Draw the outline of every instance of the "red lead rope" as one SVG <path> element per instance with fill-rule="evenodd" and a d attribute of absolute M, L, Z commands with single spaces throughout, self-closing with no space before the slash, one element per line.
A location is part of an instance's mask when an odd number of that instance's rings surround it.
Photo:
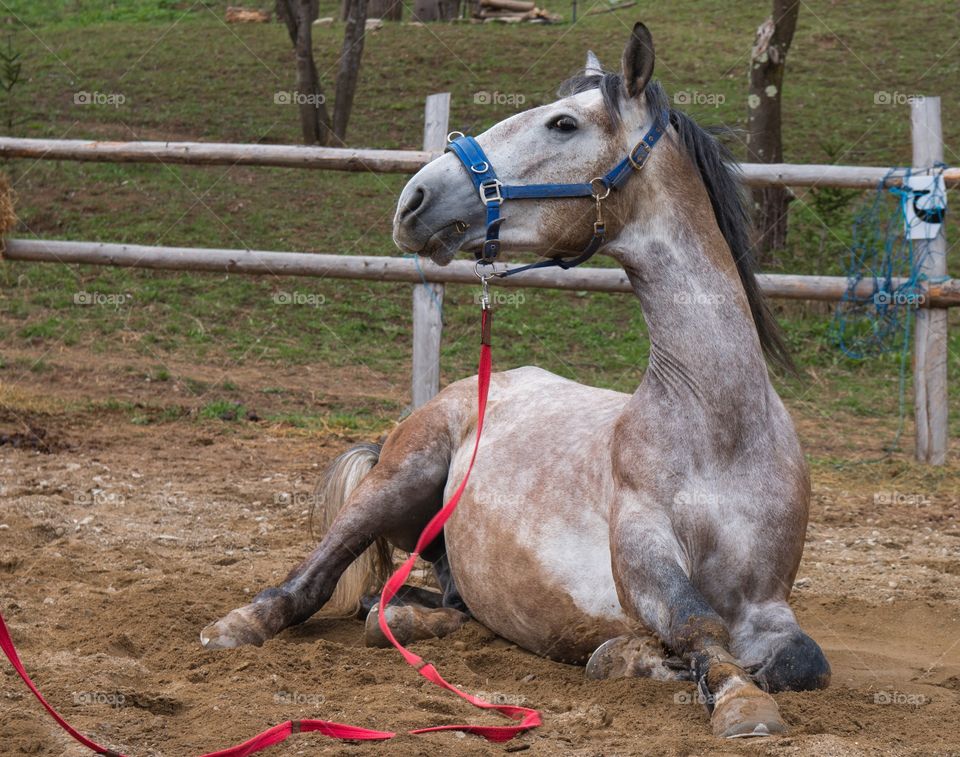
<path fill-rule="evenodd" d="M 495 742 L 507 741 L 518 734 L 542 724 L 538 710 L 517 706 L 493 704 L 463 691 L 446 681 L 434 666 L 408 650 L 397 641 L 385 620 L 385 613 L 379 612 L 380 629 L 407 661 L 423 676 L 435 684 L 454 693 L 478 708 L 494 710 L 516 722 L 508 726 L 478 725 L 446 725 L 411 730 L 411 735 L 451 730 L 473 733 Z M 491 311 L 485 308 L 482 312 L 482 332 L 480 357 L 478 369 L 478 413 L 476 439 L 469 466 L 463 479 L 447 503 L 430 521 L 419 538 L 415 550 L 385 584 L 381 597 L 381 607 L 386 607 L 408 577 L 420 552 L 438 536 L 456 508 L 468 482 L 478 450 L 486 408 L 492 365 L 490 345 Z M 201 757 L 246 757 L 285 740 L 294 733 L 317 732 L 333 738 L 345 740 L 386 740 L 395 737 L 396 733 L 369 729 L 316 719 L 282 722 L 242 743 L 219 751 L 208 753 Z M 0 613 L 0 647 L 20 677 L 56 722 L 77 741 L 98 754 L 119 757 L 123 755 L 98 744 L 77 731 L 47 702 L 29 676 L 20 660 L 4 620 Z"/>
<path fill-rule="evenodd" d="M 486 408 L 492 365 L 490 343 L 491 310 L 484 308 L 482 312 L 482 332 L 480 357 L 478 369 L 478 411 L 476 439 L 469 465 L 463 479 L 444 507 L 432 518 L 419 537 L 415 550 L 386 583 L 381 596 L 380 607 L 385 608 L 407 579 L 419 554 L 438 536 L 456 508 L 468 482 L 478 451 Z M 407 649 L 397 641 L 387 623 L 385 613 L 381 611 L 378 615 L 380 629 L 409 664 L 416 668 L 420 674 L 435 684 L 452 692 L 479 708 L 495 710 L 519 723 L 508 726 L 461 725 L 438 726 L 410 731 L 415 734 L 447 730 L 463 731 L 480 735 L 491 741 L 499 742 L 506 741 L 525 731 L 541 725 L 541 717 L 537 710 L 518 706 L 493 704 L 462 691 L 445 680 L 433 665 Z"/>

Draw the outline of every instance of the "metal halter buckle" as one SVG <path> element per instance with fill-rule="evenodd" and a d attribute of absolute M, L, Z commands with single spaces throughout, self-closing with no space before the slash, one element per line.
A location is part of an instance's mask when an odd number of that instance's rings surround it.
<path fill-rule="evenodd" d="M 465 136 L 463 132 L 459 131 L 452 131 L 447 134 L 446 140 L 448 143 L 454 141 L 459 138 L 461 138 Z"/>
<path fill-rule="evenodd" d="M 498 179 L 493 179 L 479 184 L 479 193 L 482 203 L 487 204 L 491 202 L 502 203 L 503 199 L 501 192 L 502 183 Z M 489 193 L 492 189 L 492 195 Z"/>
<path fill-rule="evenodd" d="M 652 150 L 652 148 L 647 142 L 645 136 L 628 154 L 628 159 L 630 163 L 635 170 L 641 170 Z M 643 148 L 643 153 L 639 158 L 639 162 L 634 156 L 637 151 Z"/>

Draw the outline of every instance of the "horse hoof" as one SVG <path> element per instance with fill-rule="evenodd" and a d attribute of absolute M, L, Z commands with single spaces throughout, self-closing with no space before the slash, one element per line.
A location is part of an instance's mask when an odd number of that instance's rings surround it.
<path fill-rule="evenodd" d="M 440 608 L 432 609 L 409 605 L 388 605 L 385 611 L 386 622 L 397 641 L 403 645 L 426 639 L 443 637 L 457 630 L 469 619 L 469 615 L 452 608 Z M 384 648 L 393 646 L 380 629 L 379 622 L 380 607 L 378 606 L 371 609 L 366 619 L 364 637 L 366 646 Z"/>
<path fill-rule="evenodd" d="M 253 611 L 253 605 L 248 605 L 234 610 L 218 621 L 205 627 L 200 634 L 200 640 L 203 647 L 210 650 L 235 648 L 246 645 L 261 646 L 270 635 L 256 617 Z"/>
<path fill-rule="evenodd" d="M 650 639 L 639 636 L 621 636 L 609 640 L 596 649 L 587 662 L 585 673 L 588 679 L 603 680 L 627 677 L 648 677 L 658 680 L 678 680 L 686 676 L 683 672 L 669 669 L 664 663 L 663 650 Z"/>
<path fill-rule="evenodd" d="M 387 624 L 396 639 L 402 646 L 422 639 L 432 637 L 436 635 L 425 628 L 418 628 L 415 607 L 400 605 L 388 605 L 385 611 L 385 616 Z M 381 630 L 379 623 L 380 606 L 376 605 L 369 611 L 365 622 L 364 639 L 366 647 L 387 648 L 392 647 L 392 643 Z"/>
<path fill-rule="evenodd" d="M 369 611 L 365 620 L 364 637 L 364 642 L 366 647 L 384 648 L 392 646 L 390 642 L 379 627 L 379 605 L 374 605 Z M 387 620 L 388 624 L 400 643 L 404 643 L 400 633 L 399 625 L 393 615 L 390 611 L 395 608 L 388 607 L 387 614 Z"/>
<path fill-rule="evenodd" d="M 719 697 L 711 717 L 711 724 L 714 735 L 723 738 L 743 738 L 773 736 L 786 733 L 787 725 L 780 716 L 778 706 L 771 696 L 755 687 L 746 690 L 742 690 L 728 696 Z"/>

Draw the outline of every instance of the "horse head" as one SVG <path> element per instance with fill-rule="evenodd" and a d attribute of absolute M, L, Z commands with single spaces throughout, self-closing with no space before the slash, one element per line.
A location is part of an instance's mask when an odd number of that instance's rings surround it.
<path fill-rule="evenodd" d="M 596 177 L 604 177 L 633 150 L 667 109 L 662 102 L 651 103 L 646 91 L 654 66 L 654 45 L 648 28 L 637 22 L 626 45 L 620 75 L 604 73 L 594 53 L 589 53 L 583 73 L 563 84 L 558 101 L 511 116 L 475 138 L 501 183 L 514 186 L 588 184 Z M 463 160 L 450 151 L 421 169 L 402 191 L 394 221 L 394 240 L 401 250 L 431 257 L 436 263 L 447 264 L 460 249 L 479 254 L 484 244 L 488 222 L 486 207 Z M 499 239 L 501 250 L 534 252 L 546 257 L 560 257 L 581 252 L 592 241 L 596 202 L 589 195 L 576 197 L 543 197 L 503 203 Z M 622 199 L 612 195 L 604 206 L 607 242 L 615 238 L 622 226 Z"/>

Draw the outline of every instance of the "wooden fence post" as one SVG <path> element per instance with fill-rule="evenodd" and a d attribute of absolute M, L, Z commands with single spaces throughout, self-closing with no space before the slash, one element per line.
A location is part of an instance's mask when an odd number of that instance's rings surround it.
<path fill-rule="evenodd" d="M 937 465 L 945 464 L 948 444 L 948 402 L 947 379 L 948 346 L 947 335 L 948 313 L 947 309 L 928 308 L 916 310 L 913 377 L 915 398 L 916 446 L 916 460 Z M 940 97 L 918 97 L 911 101 L 911 126 L 913 150 L 913 167 L 915 171 L 928 171 L 938 162 L 942 162 L 944 156 L 940 101 Z M 920 273 L 934 281 L 941 281 L 946 275 L 946 251 L 945 228 L 934 240 L 916 240 L 915 255 L 921 262 Z"/>
<path fill-rule="evenodd" d="M 412 367 L 412 408 L 416 409 L 427 402 L 438 393 L 440 381 L 440 350 L 442 331 L 442 305 L 444 293 L 444 284 L 420 283 L 413 286 L 413 344 Z M 444 149 L 449 128 L 450 93 L 431 94 L 426 98 L 423 150 L 428 151 L 440 151 Z"/>

